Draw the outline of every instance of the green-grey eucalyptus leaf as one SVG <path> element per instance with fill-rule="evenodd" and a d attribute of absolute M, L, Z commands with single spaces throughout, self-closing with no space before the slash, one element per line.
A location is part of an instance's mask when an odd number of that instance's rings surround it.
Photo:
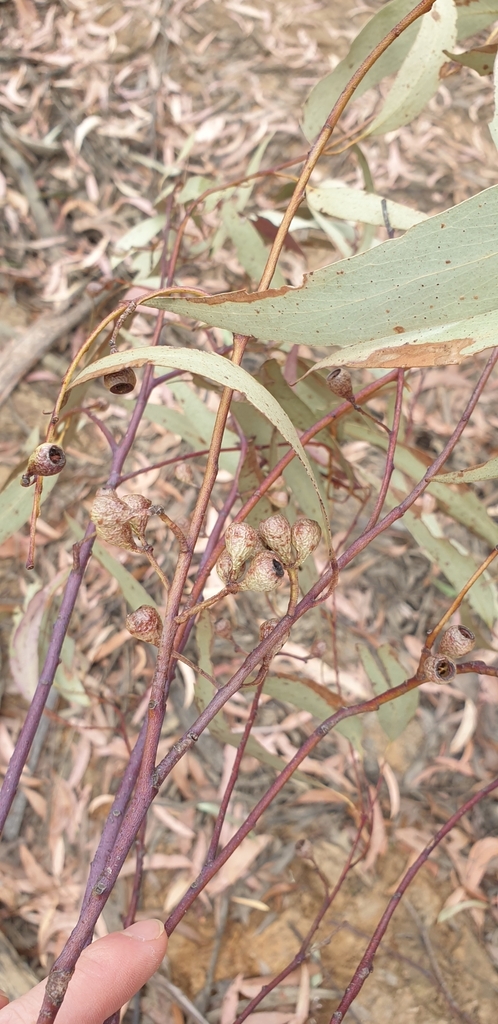
<path fill-rule="evenodd" d="M 453 483 L 468 483 L 496 479 L 498 478 L 498 456 L 473 468 L 440 474 L 436 478 L 436 482 Z"/>
<path fill-rule="evenodd" d="M 457 13 L 454 0 L 437 0 L 431 10 L 421 18 L 420 30 L 398 73 L 393 85 L 379 114 L 366 129 L 366 134 L 376 135 L 395 130 L 411 122 L 422 110 L 437 90 L 440 83 L 440 69 L 446 61 L 445 48 L 454 48 L 457 36 Z"/>
<path fill-rule="evenodd" d="M 300 288 L 271 289 L 263 293 L 237 292 L 213 296 L 183 298 L 157 297 L 146 300 L 144 304 L 186 314 L 218 327 L 255 336 L 264 341 L 337 347 L 334 355 L 320 361 L 315 368 L 337 365 L 356 365 L 376 367 L 442 365 L 456 363 L 495 344 L 498 331 L 498 297 L 496 287 L 498 272 L 498 186 L 494 186 L 410 229 L 401 237 L 389 240 L 367 252 L 333 264 L 308 275 Z"/>
<path fill-rule="evenodd" d="M 11 481 L 0 494 L 0 544 L 2 543 L 23 526 L 30 518 L 33 502 L 33 489 L 21 487 L 19 478 Z M 59 475 L 44 479 L 41 501 L 43 503 L 59 480 Z"/>
<path fill-rule="evenodd" d="M 238 261 L 252 280 L 257 282 L 261 276 L 267 261 L 269 250 L 251 221 L 240 216 L 235 205 L 231 200 L 223 205 L 222 214 L 223 224 L 227 233 L 235 246 Z M 285 285 L 285 280 L 280 270 L 277 267 L 273 279 L 274 287 L 280 287 Z"/>
<path fill-rule="evenodd" d="M 393 0 L 383 6 L 370 20 L 355 38 L 347 55 L 332 72 L 315 85 L 304 107 L 303 130 L 309 142 L 314 139 L 322 127 L 336 101 L 353 74 L 372 50 L 384 37 L 414 6 L 412 0 Z M 420 19 L 401 34 L 374 65 L 357 88 L 354 98 L 359 98 L 366 90 L 375 86 L 385 77 L 398 71 L 420 31 Z M 463 39 L 482 30 L 498 18 L 498 0 L 473 0 L 472 3 L 457 3 L 457 39 Z"/>
<path fill-rule="evenodd" d="M 401 665 L 393 648 L 387 644 L 383 645 L 378 649 L 377 654 L 382 664 L 382 668 L 368 647 L 364 644 L 358 644 L 357 649 L 366 673 L 372 684 L 375 694 L 379 695 L 389 689 L 402 684 L 407 678 L 407 673 Z M 379 721 L 384 731 L 391 741 L 396 739 L 404 730 L 415 714 L 418 706 L 419 697 L 417 688 L 381 706 L 377 712 Z"/>
<path fill-rule="evenodd" d="M 384 199 L 379 195 L 346 186 L 341 182 L 329 182 L 325 181 L 318 188 L 307 188 L 307 199 L 313 211 L 324 213 L 330 216 L 379 226 L 385 224 L 383 203 L 391 226 L 396 229 L 406 230 L 418 223 L 428 219 L 427 215 L 419 211 L 390 200 Z"/>

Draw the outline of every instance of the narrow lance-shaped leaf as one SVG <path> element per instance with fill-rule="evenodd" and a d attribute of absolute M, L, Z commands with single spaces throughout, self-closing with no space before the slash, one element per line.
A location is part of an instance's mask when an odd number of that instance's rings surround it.
<path fill-rule="evenodd" d="M 302 128 L 308 140 L 312 141 L 320 130 L 337 99 L 352 75 L 375 46 L 414 6 L 413 0 L 393 0 L 378 11 L 355 38 L 347 55 L 332 72 L 315 85 L 305 105 Z M 374 65 L 357 88 L 354 98 L 359 98 L 366 90 L 375 86 L 385 77 L 398 71 L 420 31 L 420 19 L 401 34 Z M 498 17 L 498 0 L 473 0 L 472 4 L 465 2 L 457 4 L 457 39 L 464 39 L 485 28 Z"/>
<path fill-rule="evenodd" d="M 310 462 L 300 441 L 296 430 L 287 414 L 269 392 L 245 370 L 223 357 L 216 354 L 188 349 L 171 349 L 147 347 L 134 351 L 121 351 L 91 364 L 70 384 L 71 388 L 124 366 L 142 366 L 147 364 L 180 369 L 198 374 L 229 388 L 237 390 L 246 396 L 247 400 L 272 422 L 292 448 L 302 463 L 317 495 L 322 511 L 326 535 L 329 536 L 328 520 Z"/>
<path fill-rule="evenodd" d="M 347 220 L 354 220 L 374 225 L 385 225 L 384 209 L 392 228 L 405 230 L 428 219 L 426 214 L 375 194 L 349 187 L 338 181 L 329 182 L 325 181 L 317 188 L 308 188 L 307 199 L 312 211 Z"/>
<path fill-rule="evenodd" d="M 432 9 L 422 17 L 419 33 L 399 72 L 380 113 L 368 127 L 365 133 L 375 135 L 394 130 L 409 123 L 420 113 L 439 86 L 440 79 L 439 75 L 441 67 L 446 61 L 445 48 L 453 48 L 457 35 L 456 8 L 453 0 L 437 0 Z"/>
<path fill-rule="evenodd" d="M 498 186 L 494 186 L 412 228 L 401 237 L 388 241 L 361 255 L 337 262 L 308 275 L 300 288 L 271 289 L 263 293 L 234 292 L 220 295 L 185 298 L 155 297 L 145 300 L 145 304 L 202 319 L 211 325 L 288 345 L 301 344 L 336 347 L 334 355 L 318 363 L 315 368 L 336 364 L 380 367 L 438 365 L 461 362 L 465 358 L 495 345 L 498 331 Z"/>

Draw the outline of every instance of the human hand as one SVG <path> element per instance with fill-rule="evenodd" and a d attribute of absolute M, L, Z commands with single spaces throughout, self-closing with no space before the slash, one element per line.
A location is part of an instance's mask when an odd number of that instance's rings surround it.
<path fill-rule="evenodd" d="M 137 921 L 123 932 L 115 932 L 91 944 L 82 953 L 68 987 L 67 993 L 57 1017 L 57 1024 L 101 1024 L 114 1012 L 125 1004 L 157 970 L 166 952 L 167 938 L 162 923 L 158 920 Z M 0 1024 L 35 1024 L 41 1005 L 46 982 L 42 982 L 22 997 L 10 1003 L 4 994 L 0 994 Z"/>

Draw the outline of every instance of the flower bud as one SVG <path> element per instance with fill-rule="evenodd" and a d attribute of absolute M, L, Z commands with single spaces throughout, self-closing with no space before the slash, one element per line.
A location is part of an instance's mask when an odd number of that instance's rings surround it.
<path fill-rule="evenodd" d="M 146 605 L 142 605 L 127 616 L 125 623 L 126 628 L 132 636 L 145 642 L 151 643 L 155 646 L 159 646 L 162 630 L 162 623 L 160 615 L 154 607 Z"/>
<path fill-rule="evenodd" d="M 430 656 L 423 662 L 422 670 L 426 680 L 438 683 L 448 683 L 452 681 L 456 674 L 456 667 L 452 661 L 446 657 Z"/>
<path fill-rule="evenodd" d="M 236 580 L 232 559 L 229 553 L 225 548 L 221 553 L 216 563 L 216 570 L 220 578 L 225 585 L 228 585 Z"/>
<path fill-rule="evenodd" d="M 41 476 L 49 476 L 56 475 L 62 471 L 66 463 L 66 457 L 65 453 L 61 447 L 55 444 L 46 442 L 39 445 L 30 456 L 28 462 L 25 474 L 21 478 L 21 485 L 26 487 L 31 485 L 36 477 Z"/>
<path fill-rule="evenodd" d="M 297 553 L 296 566 L 300 566 L 319 544 L 322 533 L 320 526 L 316 521 L 306 518 L 296 520 L 292 527 L 292 543 Z"/>
<path fill-rule="evenodd" d="M 354 400 L 354 394 L 352 388 L 351 376 L 348 370 L 339 367 L 332 370 L 328 375 L 326 379 L 327 384 L 330 390 L 335 394 L 350 401 Z"/>
<path fill-rule="evenodd" d="M 119 370 L 104 375 L 103 382 L 107 390 L 116 395 L 123 395 L 128 394 L 133 391 L 136 385 L 136 376 L 132 368 L 128 367 L 124 367 Z"/>
<path fill-rule="evenodd" d="M 456 659 L 460 658 L 471 652 L 475 645 L 475 636 L 471 630 L 462 625 L 455 625 L 448 628 L 443 634 L 439 645 L 438 652 L 439 656 L 444 655 Z"/>
<path fill-rule="evenodd" d="M 243 522 L 239 523 L 233 523 L 228 526 L 224 537 L 226 549 L 231 557 L 233 566 L 233 571 L 238 575 L 248 559 L 254 556 L 258 551 L 262 549 L 262 545 L 257 533 L 249 524 Z"/>
<path fill-rule="evenodd" d="M 293 555 L 291 533 L 291 528 L 289 523 L 285 516 L 281 513 L 276 513 L 260 523 L 258 529 L 259 534 L 266 546 L 277 554 L 284 564 L 289 565 L 293 563 Z"/>
<path fill-rule="evenodd" d="M 263 551 L 256 555 L 251 562 L 247 571 L 240 585 L 240 590 L 251 590 L 257 592 L 268 592 L 276 589 L 285 573 L 284 567 L 274 552 L 268 551 Z"/>

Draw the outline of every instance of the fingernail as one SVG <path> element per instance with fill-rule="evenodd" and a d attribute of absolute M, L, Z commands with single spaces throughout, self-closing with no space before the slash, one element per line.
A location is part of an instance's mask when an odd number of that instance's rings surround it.
<path fill-rule="evenodd" d="M 164 924 L 158 919 L 149 919 L 135 922 L 124 931 L 123 934 L 134 939 L 145 941 L 149 941 L 157 939 L 164 932 Z"/>

